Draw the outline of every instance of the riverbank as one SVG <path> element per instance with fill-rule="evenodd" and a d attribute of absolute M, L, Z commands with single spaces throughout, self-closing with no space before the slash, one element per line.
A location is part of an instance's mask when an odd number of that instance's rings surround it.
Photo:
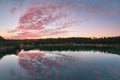
<path fill-rule="evenodd" d="M 119 37 L 115 37 L 101 38 L 78 38 L 80 37 L 76 38 L 75 37 L 71 38 L 54 38 L 42 39 L 26 40 L 6 40 L 4 39 L 0 40 L 0 53 L 5 53 L 9 52 L 23 49 L 27 50 L 32 49 L 49 50 L 60 50 L 58 51 L 63 50 L 83 50 L 81 49 L 85 50 L 84 49 L 92 50 L 96 49 L 94 50 L 100 50 L 102 51 L 104 47 L 104 50 L 108 51 L 112 51 L 113 48 L 114 50 L 114 52 L 118 54 L 119 53 L 120 55 L 120 37 L 118 36 Z"/>
<path fill-rule="evenodd" d="M 5 46 L 0 46 L 0 53 L 3 54 L 15 51 L 19 51 L 23 49 L 26 50 L 31 50 L 35 49 L 49 51 L 65 51 L 69 50 L 73 51 L 86 50 L 91 51 L 89 50 L 98 51 L 107 52 L 111 53 L 120 54 L 120 45 L 115 44 L 115 45 L 110 44 L 112 45 L 104 44 L 44 44 L 46 45 L 41 44 L 37 45 L 38 46 L 27 44 L 21 44 L 18 46 L 7 46 L 9 45 Z"/>

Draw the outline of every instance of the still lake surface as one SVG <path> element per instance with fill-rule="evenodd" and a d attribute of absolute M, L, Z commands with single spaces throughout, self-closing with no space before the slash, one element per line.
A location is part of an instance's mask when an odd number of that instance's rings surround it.
<path fill-rule="evenodd" d="M 0 60 L 0 80 L 120 80 L 120 55 L 97 51 L 48 51 L 32 50 L 26 51 L 22 50 L 16 54 L 11 54 L 2 56 Z"/>

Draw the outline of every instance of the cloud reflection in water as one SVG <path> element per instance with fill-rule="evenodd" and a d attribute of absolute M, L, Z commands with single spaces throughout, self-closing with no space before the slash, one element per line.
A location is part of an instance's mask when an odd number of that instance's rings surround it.
<path fill-rule="evenodd" d="M 53 78 L 62 76 L 62 74 L 63 70 L 67 69 L 67 66 L 70 66 L 71 62 L 72 61 L 73 61 L 72 57 L 62 54 L 57 53 L 57 54 L 44 53 L 36 50 L 34 51 L 23 51 L 19 52 L 18 56 L 19 58 L 19 64 L 24 68 L 25 68 L 28 74 L 33 76 L 34 74 L 34 77 L 38 77 L 40 78 L 41 76 L 41 79 L 49 79 L 49 77 L 53 77 Z"/>

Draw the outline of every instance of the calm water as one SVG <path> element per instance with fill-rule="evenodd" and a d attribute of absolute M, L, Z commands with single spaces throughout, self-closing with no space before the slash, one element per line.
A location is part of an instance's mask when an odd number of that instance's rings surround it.
<path fill-rule="evenodd" d="M 22 50 L 15 55 L 14 54 L 3 56 L 0 60 L 0 80 L 120 80 L 120 56 L 115 54 L 105 53 L 97 51 L 98 52 L 90 51 L 46 51 L 32 50 L 26 51 Z"/>

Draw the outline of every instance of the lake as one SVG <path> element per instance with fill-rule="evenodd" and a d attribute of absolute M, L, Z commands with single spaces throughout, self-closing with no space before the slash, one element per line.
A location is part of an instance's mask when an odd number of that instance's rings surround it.
<path fill-rule="evenodd" d="M 22 50 L 14 54 L 9 54 L 9 53 L 3 56 L 1 56 L 0 61 L 0 80 L 120 80 L 120 55 L 107 52 L 96 51 L 92 50 L 88 51 L 81 51 L 83 50 L 77 51 L 69 51 L 71 50 L 65 51 L 50 51 L 32 50 L 28 50 L 26 51 Z"/>

